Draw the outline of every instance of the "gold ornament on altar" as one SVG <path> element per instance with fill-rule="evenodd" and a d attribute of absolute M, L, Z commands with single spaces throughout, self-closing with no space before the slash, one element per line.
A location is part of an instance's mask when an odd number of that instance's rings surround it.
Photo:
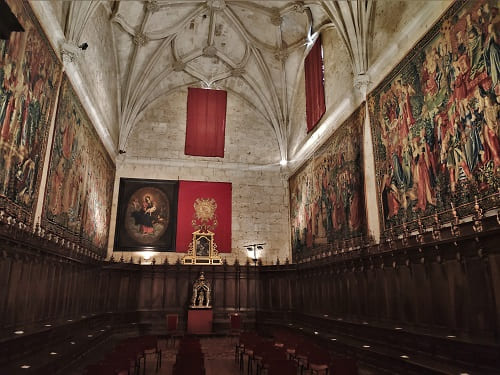
<path fill-rule="evenodd" d="M 197 198 L 193 205 L 195 212 L 193 216 L 192 225 L 194 229 L 192 241 L 189 245 L 187 255 L 182 258 L 182 264 L 222 264 L 222 260 L 217 250 L 217 246 L 214 240 L 215 233 L 213 232 L 218 224 L 216 213 L 217 204 L 214 198 Z"/>
<path fill-rule="evenodd" d="M 197 198 L 194 203 L 194 211 L 195 209 L 194 218 L 192 221 L 192 225 L 195 230 L 208 231 L 214 231 L 218 224 L 217 218 L 215 213 L 217 208 L 217 204 L 214 198 Z"/>

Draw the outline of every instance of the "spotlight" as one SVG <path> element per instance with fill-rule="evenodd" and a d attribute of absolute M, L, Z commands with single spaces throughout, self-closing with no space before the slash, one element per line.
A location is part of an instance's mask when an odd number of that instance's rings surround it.
<path fill-rule="evenodd" d="M 124 154 L 127 152 L 124 150 L 119 150 L 119 154 Z"/>
<path fill-rule="evenodd" d="M 80 44 L 78 47 L 83 50 L 85 51 L 88 47 L 88 43 L 84 42 L 85 43 Z"/>

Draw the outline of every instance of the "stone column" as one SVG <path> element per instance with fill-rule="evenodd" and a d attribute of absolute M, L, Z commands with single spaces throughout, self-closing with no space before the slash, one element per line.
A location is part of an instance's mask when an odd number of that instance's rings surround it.
<path fill-rule="evenodd" d="M 376 182 L 376 176 L 374 154 L 372 137 L 370 115 L 367 100 L 367 92 L 370 81 L 368 74 L 358 74 L 354 79 L 354 86 L 359 92 L 365 104 L 365 117 L 363 133 L 363 155 L 364 175 L 365 189 L 366 209 L 368 234 L 378 243 L 380 240 L 380 222 L 378 206 L 378 198 Z"/>

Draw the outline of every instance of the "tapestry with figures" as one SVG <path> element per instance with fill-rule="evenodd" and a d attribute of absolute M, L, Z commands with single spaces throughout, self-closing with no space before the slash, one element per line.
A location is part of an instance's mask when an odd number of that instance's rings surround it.
<path fill-rule="evenodd" d="M 0 40 L 0 205 L 11 214 L 27 222 L 32 222 L 38 196 L 45 152 L 47 145 L 47 138 L 61 75 L 61 66 L 51 46 L 46 38 L 27 1 L 6 1 L 25 31 L 11 33 L 9 40 Z"/>
<path fill-rule="evenodd" d="M 299 256 L 306 256 L 312 248 L 362 236 L 366 233 L 366 219 L 362 151 L 362 132 L 365 115 L 365 106 L 363 105 L 346 120 L 304 166 L 290 178 L 290 203 L 293 255 L 295 260 Z"/>
<path fill-rule="evenodd" d="M 115 167 L 66 75 L 61 85 L 59 100 L 56 116 L 53 145 L 47 180 L 47 186 L 43 216 L 43 224 L 53 231 L 73 240 L 82 241 L 86 244 L 102 250 L 107 246 L 114 180 Z"/>
<path fill-rule="evenodd" d="M 443 221 L 450 220 L 452 205 L 457 206 L 461 217 L 473 211 L 473 202 L 477 198 L 483 208 L 487 208 L 493 204 L 493 197 L 500 185 L 500 152 L 499 129 L 500 75 L 499 16 L 498 1 L 482 0 L 478 1 L 457 1 L 413 49 L 409 54 L 370 95 L 369 104 L 375 155 L 380 213 L 385 231 L 391 228 L 400 229 L 404 221 L 411 229 L 419 218 L 426 219 L 437 213 Z"/>

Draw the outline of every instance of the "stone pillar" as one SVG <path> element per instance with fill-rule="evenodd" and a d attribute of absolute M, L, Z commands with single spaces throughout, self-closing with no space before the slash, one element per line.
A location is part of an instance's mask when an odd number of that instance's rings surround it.
<path fill-rule="evenodd" d="M 376 176 L 374 154 L 371 127 L 370 117 L 367 100 L 367 92 L 370 81 L 368 74 L 364 73 L 365 74 L 358 74 L 354 79 L 354 86 L 359 92 L 365 104 L 365 117 L 363 133 L 363 155 L 366 208 L 368 234 L 378 243 L 380 240 L 380 222 L 378 206 L 378 198 L 376 182 Z"/>

